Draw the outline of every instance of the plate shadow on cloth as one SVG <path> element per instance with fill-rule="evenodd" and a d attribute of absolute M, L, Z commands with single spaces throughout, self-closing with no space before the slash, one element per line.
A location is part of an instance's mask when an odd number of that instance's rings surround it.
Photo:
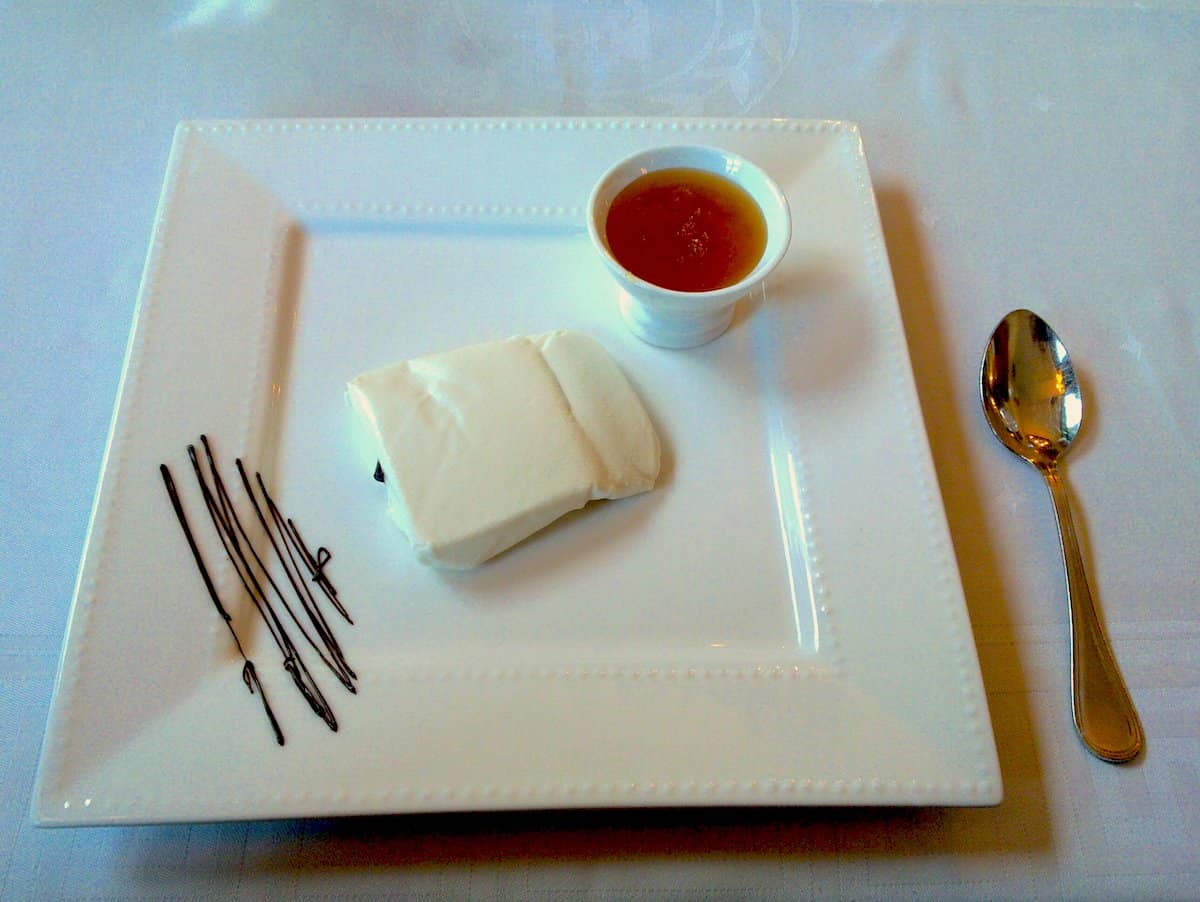
<path fill-rule="evenodd" d="M 136 864 L 145 888 L 204 879 L 208 872 L 228 866 L 240 867 L 243 889 L 321 875 L 362 881 L 365 890 L 380 880 L 423 880 L 440 874 L 511 880 L 514 868 L 528 868 L 531 880 L 559 875 L 563 866 L 616 864 L 639 870 L 639 879 L 678 878 L 682 869 L 733 860 L 748 866 L 767 867 L 761 878 L 769 884 L 781 867 L 804 869 L 808 865 L 854 868 L 847 857 L 868 858 L 903 881 L 905 871 L 919 872 L 930 860 L 962 855 L 962 868 L 970 870 L 970 861 L 1003 854 L 1039 852 L 1046 844 L 1038 825 L 1018 820 L 997 831 L 999 809 L 879 808 L 846 809 L 693 808 L 590 810 L 358 817 L 323 820 L 139 827 Z M 735 869 L 733 880 L 748 880 L 755 872 Z M 205 847 L 205 855 L 187 856 L 188 847 Z"/>

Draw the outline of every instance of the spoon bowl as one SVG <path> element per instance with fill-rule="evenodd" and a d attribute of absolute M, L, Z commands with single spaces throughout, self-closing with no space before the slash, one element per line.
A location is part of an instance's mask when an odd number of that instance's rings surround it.
<path fill-rule="evenodd" d="M 1035 313 L 1022 309 L 1011 312 L 998 324 L 987 345 L 981 368 L 981 398 L 987 422 L 995 435 L 1011 451 L 1035 467 L 1045 479 L 1053 500 L 1066 572 L 1071 625 L 1072 693 L 1073 720 L 1080 738 L 1091 752 L 1105 761 L 1120 763 L 1134 759 L 1143 747 L 1143 730 L 1094 604 L 1087 582 L 1060 463 L 1080 430 L 1083 410 L 1082 394 L 1065 345 L 1051 327 Z"/>
<path fill-rule="evenodd" d="M 1083 408 L 1081 391 L 1065 345 L 1045 321 L 1030 311 L 1018 310 L 1005 317 L 994 332 L 985 355 L 981 380 L 982 398 L 986 417 L 994 433 L 1009 450 L 1036 465 L 1048 465 L 1056 462 L 1067 452 L 1081 425 Z"/>

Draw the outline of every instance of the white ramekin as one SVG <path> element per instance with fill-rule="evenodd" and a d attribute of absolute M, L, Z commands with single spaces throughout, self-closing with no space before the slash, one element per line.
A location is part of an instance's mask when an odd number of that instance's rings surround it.
<path fill-rule="evenodd" d="M 669 348 L 687 348 L 705 344 L 725 332 L 732 320 L 737 301 L 758 286 L 781 261 L 791 240 L 791 219 L 787 200 L 774 181 L 759 167 L 737 154 L 709 146 L 665 146 L 642 151 L 617 163 L 602 176 L 593 189 L 588 205 L 588 223 L 590 238 L 622 290 L 619 308 L 628 326 L 640 338 L 653 345 Z M 721 175 L 748 192 L 762 212 L 766 223 L 766 247 L 757 265 L 745 278 L 725 288 L 694 292 L 666 289 L 640 278 L 623 267 L 612 255 L 605 237 L 605 225 L 610 206 L 619 192 L 641 175 L 666 168 L 692 168 Z"/>

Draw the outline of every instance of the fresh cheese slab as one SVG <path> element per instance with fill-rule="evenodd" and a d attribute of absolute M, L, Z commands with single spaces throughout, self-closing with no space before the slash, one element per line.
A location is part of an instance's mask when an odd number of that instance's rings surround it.
<path fill-rule="evenodd" d="M 370 449 L 382 469 L 392 514 L 422 562 L 457 569 L 471 568 L 500 553 L 592 499 L 618 499 L 653 489 L 660 467 L 660 442 L 640 399 L 615 362 L 596 340 L 575 331 L 557 331 L 478 344 L 414 359 L 365 373 L 348 383 L 348 397 Z"/>

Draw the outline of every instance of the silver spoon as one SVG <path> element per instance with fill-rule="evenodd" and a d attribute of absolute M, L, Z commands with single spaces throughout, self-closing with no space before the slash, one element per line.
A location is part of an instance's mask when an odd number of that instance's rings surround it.
<path fill-rule="evenodd" d="M 997 326 L 984 353 L 981 376 L 981 394 L 985 415 L 993 432 L 1008 449 L 1034 466 L 1044 477 L 1053 500 L 1066 571 L 1071 630 L 1071 680 L 1074 722 L 1079 736 L 1091 752 L 1105 761 L 1121 763 L 1135 758 L 1143 746 L 1143 729 L 1094 605 L 1086 577 L 1059 462 L 1076 436 L 1082 420 L 1082 395 L 1065 346 L 1050 326 L 1030 310 L 1021 309 L 1010 312 Z"/>

